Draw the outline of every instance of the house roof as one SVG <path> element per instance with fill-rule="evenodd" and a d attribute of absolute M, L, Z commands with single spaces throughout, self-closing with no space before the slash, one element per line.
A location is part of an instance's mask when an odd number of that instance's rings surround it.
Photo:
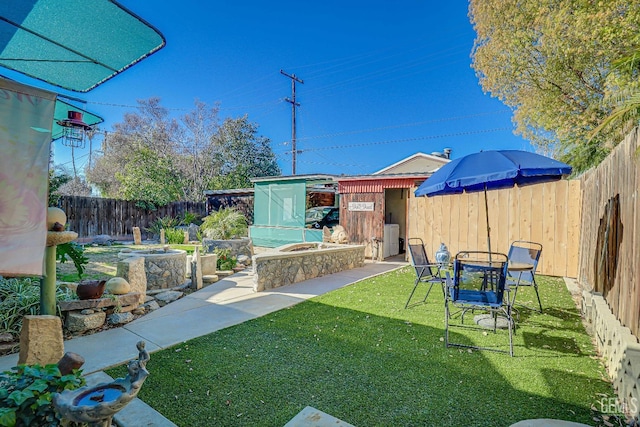
<path fill-rule="evenodd" d="M 378 171 L 373 173 L 373 175 L 381 175 L 405 173 L 431 173 L 450 161 L 448 158 L 418 152 Z"/>
<path fill-rule="evenodd" d="M 278 176 L 272 176 L 251 178 L 251 182 L 255 183 L 274 182 L 299 181 L 304 181 L 310 185 L 336 183 L 336 177 L 332 175 L 318 174 L 310 174 L 308 175 L 300 175 Z"/>

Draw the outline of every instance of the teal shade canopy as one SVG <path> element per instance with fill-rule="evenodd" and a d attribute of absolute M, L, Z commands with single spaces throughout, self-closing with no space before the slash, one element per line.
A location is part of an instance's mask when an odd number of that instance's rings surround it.
<path fill-rule="evenodd" d="M 162 48 L 165 44 L 164 36 L 156 29 L 142 19 L 112 0 L 2 0 L 0 4 L 0 65 L 59 87 L 78 92 L 88 91 Z"/>

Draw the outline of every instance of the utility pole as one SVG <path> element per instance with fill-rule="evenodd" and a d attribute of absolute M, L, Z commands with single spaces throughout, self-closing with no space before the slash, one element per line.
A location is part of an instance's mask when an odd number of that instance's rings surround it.
<path fill-rule="evenodd" d="M 295 74 L 290 75 L 286 73 L 282 70 L 279 70 L 281 74 L 291 79 L 292 87 L 292 99 L 286 98 L 284 100 L 292 104 L 292 170 L 292 175 L 296 175 L 296 164 L 297 156 L 298 152 L 296 146 L 296 107 L 301 105 L 296 102 L 296 82 L 303 84 L 303 80 L 299 79 Z"/>

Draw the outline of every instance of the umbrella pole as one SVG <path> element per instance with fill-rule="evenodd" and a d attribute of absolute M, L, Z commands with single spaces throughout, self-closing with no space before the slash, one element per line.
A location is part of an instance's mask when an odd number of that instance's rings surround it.
<path fill-rule="evenodd" d="M 491 250 L 490 235 L 489 214 L 488 204 L 487 187 L 486 182 L 484 185 L 484 192 L 485 204 L 486 214 L 487 236 L 487 241 L 489 256 L 489 261 L 491 261 Z"/>

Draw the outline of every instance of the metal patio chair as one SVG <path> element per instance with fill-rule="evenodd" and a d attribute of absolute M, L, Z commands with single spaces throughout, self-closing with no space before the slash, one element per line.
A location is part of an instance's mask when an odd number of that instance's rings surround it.
<path fill-rule="evenodd" d="M 428 290 L 422 302 L 425 302 L 431 291 L 434 284 L 439 284 L 442 288 L 444 284 L 444 279 L 440 273 L 440 265 L 435 263 L 430 263 L 424 246 L 423 240 L 419 238 L 409 238 L 408 243 L 408 247 L 411 259 L 411 263 L 415 271 L 416 278 L 415 279 L 414 286 L 405 305 L 405 310 L 409 305 L 411 300 L 420 284 L 425 283 L 429 285 Z"/>
<path fill-rule="evenodd" d="M 479 325 L 468 326 L 464 325 L 464 314 L 470 310 L 478 310 L 490 313 L 489 319 L 493 321 L 493 331 L 497 334 L 498 315 L 507 325 L 509 340 L 509 354 L 513 357 L 513 333 L 514 325 L 509 298 L 505 298 L 505 286 L 508 262 L 508 258 L 505 254 L 473 251 L 465 251 L 457 254 L 454 260 L 453 278 L 446 271 L 445 306 L 445 343 L 447 347 L 452 346 L 504 352 L 498 348 L 450 342 L 449 337 L 449 327 L 453 317 L 449 311 L 453 307 L 460 309 L 460 324 L 450 325 L 460 327 L 487 330 Z"/>
<path fill-rule="evenodd" d="M 538 290 L 538 286 L 535 280 L 535 273 L 542 250 L 542 245 L 538 243 L 527 241 L 514 241 L 511 246 L 508 254 L 509 260 L 509 267 L 507 271 L 507 279 L 506 283 L 508 291 L 514 290 L 511 299 L 511 305 L 514 305 L 519 287 L 526 286 L 533 287 L 535 291 L 541 314 L 543 310 Z M 533 308 L 525 307 L 535 311 Z"/>

